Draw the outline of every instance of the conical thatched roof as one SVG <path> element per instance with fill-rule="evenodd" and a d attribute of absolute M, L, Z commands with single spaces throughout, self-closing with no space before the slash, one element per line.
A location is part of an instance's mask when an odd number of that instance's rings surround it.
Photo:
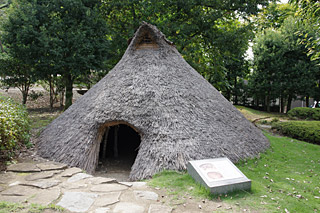
<path fill-rule="evenodd" d="M 186 169 L 186 165 L 189 160 L 210 158 L 226 156 L 235 162 L 241 159 L 254 157 L 269 146 L 269 142 L 258 129 L 242 116 L 242 114 L 196 71 L 184 60 L 176 49 L 155 26 L 143 23 L 136 32 L 121 60 L 108 74 L 47 127 L 40 135 L 38 151 L 43 157 L 82 168 L 90 173 L 94 173 L 97 163 L 100 143 L 105 126 L 124 123 L 135 129 L 141 135 L 141 144 L 130 174 L 132 180 L 147 178 L 164 169 L 179 170 Z"/>

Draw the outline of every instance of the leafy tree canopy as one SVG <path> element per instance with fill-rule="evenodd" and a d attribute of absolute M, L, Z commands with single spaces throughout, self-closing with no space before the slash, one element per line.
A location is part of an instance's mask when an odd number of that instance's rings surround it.
<path fill-rule="evenodd" d="M 317 0 L 290 0 L 290 4 L 291 3 L 297 6 L 298 10 L 298 14 L 300 18 L 300 21 L 305 23 L 310 26 L 312 26 L 315 32 L 314 39 L 310 40 L 305 40 L 309 53 L 315 61 L 316 60 L 320 58 L 320 49 L 319 45 L 320 41 L 320 30 L 319 26 L 320 16 L 320 2 Z"/>
<path fill-rule="evenodd" d="M 286 18 L 291 17 L 289 16 L 294 16 L 296 9 L 295 7 L 289 4 L 270 3 L 270 4 L 259 13 L 255 16 L 252 17 L 256 30 L 259 31 L 269 28 L 277 29 L 281 27 Z"/>
<path fill-rule="evenodd" d="M 106 52 L 108 48 L 106 37 L 107 31 L 106 23 L 100 12 L 101 2 L 98 0 L 55 0 L 51 1 L 33 0 L 14 0 L 8 12 L 8 16 L 3 26 L 3 43 L 9 47 L 11 56 L 33 67 L 41 78 L 47 78 L 57 74 L 62 75 L 65 83 L 66 91 L 66 108 L 72 104 L 72 85 L 75 79 L 82 74 L 89 73 L 91 69 L 97 70 L 101 69 L 106 56 Z"/>
<path fill-rule="evenodd" d="M 244 53 L 243 49 L 247 49 L 248 44 L 247 40 L 251 32 L 251 26 L 245 21 L 240 25 L 238 19 L 246 20 L 247 17 L 252 14 L 257 14 L 260 6 L 265 7 L 269 2 L 265 0 L 257 1 L 250 0 L 238 1 L 226 0 L 228 1 L 196 0 L 184 1 L 180 0 L 176 1 L 168 0 L 164 1 L 150 0 L 119 1 L 107 0 L 103 0 L 103 8 L 109 28 L 108 36 L 111 41 L 111 46 L 107 64 L 111 67 L 120 59 L 126 48 L 126 42 L 138 27 L 141 21 L 146 21 L 157 26 L 170 40 L 174 42 L 179 51 L 190 64 L 204 76 L 217 88 L 221 90 L 228 90 L 230 82 L 226 81 L 226 76 L 229 71 L 224 62 L 225 55 L 239 61 L 243 59 Z M 231 53 L 227 48 L 238 46 Z M 241 33 L 242 37 L 237 37 L 231 33 Z"/>
<path fill-rule="evenodd" d="M 311 40 L 313 32 L 313 29 L 306 25 L 298 24 L 297 19 L 293 17 L 289 17 L 284 21 L 282 25 L 278 30 L 270 29 L 270 28 L 263 31 L 257 36 L 253 47 L 254 57 L 254 72 L 250 82 L 253 95 L 261 99 L 265 102 L 266 110 L 270 110 L 270 102 L 276 98 L 285 99 L 287 103 L 287 110 L 290 110 L 291 102 L 297 95 L 308 96 L 315 95 L 314 90 L 319 69 L 307 54 L 307 50 L 301 41 L 304 39 L 304 34 L 298 34 L 297 31 L 302 31 L 309 35 Z"/>

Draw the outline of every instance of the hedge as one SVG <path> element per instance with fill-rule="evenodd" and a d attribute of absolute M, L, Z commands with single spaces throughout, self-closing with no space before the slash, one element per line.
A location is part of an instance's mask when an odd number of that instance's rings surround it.
<path fill-rule="evenodd" d="M 297 107 L 292 109 L 288 112 L 288 116 L 291 118 L 309 119 L 310 120 L 320 120 L 320 108 L 313 108 L 301 107 Z"/>
<path fill-rule="evenodd" d="M 272 124 L 272 129 L 276 129 L 277 130 L 281 133 L 288 136 L 301 140 L 312 143 L 319 144 L 320 146 L 320 121 L 290 121 L 288 122 L 277 122 Z"/>
<path fill-rule="evenodd" d="M 26 109 L 23 105 L 15 103 L 12 99 L 0 96 L 0 156 L 5 158 L 12 157 L 14 151 L 18 146 L 19 144 L 23 143 L 27 144 L 29 141 L 29 131 L 30 127 L 28 118 L 28 114 Z"/>

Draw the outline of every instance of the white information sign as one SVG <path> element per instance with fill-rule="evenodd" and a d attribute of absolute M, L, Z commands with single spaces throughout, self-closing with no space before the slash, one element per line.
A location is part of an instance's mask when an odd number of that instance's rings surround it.
<path fill-rule="evenodd" d="M 207 159 L 203 160 L 189 161 L 188 167 L 188 171 L 191 176 L 198 182 L 199 182 L 206 187 L 210 188 L 211 192 L 215 194 L 225 193 L 230 192 L 236 190 L 250 190 L 251 186 L 251 182 L 232 162 L 227 158 L 217 158 L 215 159 Z"/>

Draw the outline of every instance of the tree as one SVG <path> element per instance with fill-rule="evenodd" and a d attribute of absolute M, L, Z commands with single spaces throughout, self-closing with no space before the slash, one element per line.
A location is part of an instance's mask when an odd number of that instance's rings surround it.
<path fill-rule="evenodd" d="M 91 70 L 97 70 L 101 69 L 106 56 L 107 47 L 106 32 L 106 24 L 100 12 L 101 1 L 97 0 L 55 0 L 51 1 L 33 0 L 15 0 L 8 13 L 8 18 L 4 28 L 5 35 L 7 35 L 3 42 L 11 48 L 14 53 L 13 58 L 18 58 L 33 66 L 41 78 L 50 80 L 53 76 L 60 75 L 63 77 L 66 90 L 66 101 L 65 108 L 68 108 L 72 103 L 72 96 L 73 82 L 78 76 Z M 27 21 L 12 22 L 19 16 L 24 17 Z M 8 30 L 9 28 L 20 29 L 17 31 L 23 31 L 19 35 L 13 30 Z M 25 46 L 29 47 L 28 52 L 20 52 L 19 48 L 25 50 Z M 17 48 L 10 47 L 15 45 Z"/>
<path fill-rule="evenodd" d="M 225 70 L 225 75 L 227 86 L 222 89 L 222 94 L 229 100 L 233 99 L 233 104 L 238 104 L 240 95 L 243 91 L 243 86 L 242 82 L 249 72 L 249 65 L 247 60 L 245 59 L 249 41 L 253 35 L 251 29 L 251 25 L 245 24 L 235 20 L 226 25 L 227 24 L 222 24 L 221 30 L 223 31 L 224 37 L 217 40 L 216 42 L 223 44 L 225 41 L 229 41 L 227 44 L 221 47 L 222 53 L 222 58 Z"/>
<path fill-rule="evenodd" d="M 42 45 L 39 65 L 50 67 L 56 73 L 60 74 L 64 79 L 66 91 L 66 103 L 65 108 L 68 108 L 72 103 L 72 96 L 73 82 L 78 76 L 91 70 L 97 70 L 101 69 L 106 56 L 106 52 L 108 48 L 107 44 L 106 35 L 107 29 L 106 24 L 99 10 L 101 3 L 99 0 L 56 0 L 48 2 L 48 13 L 46 18 L 49 22 L 44 21 L 42 26 L 43 28 L 42 32 L 45 36 Z"/>
<path fill-rule="evenodd" d="M 268 28 L 276 29 L 280 28 L 283 24 L 284 21 L 289 17 L 294 15 L 296 11 L 295 7 L 289 4 L 270 3 L 270 4 L 259 13 L 255 16 L 253 16 L 253 22 L 257 31 L 261 31 Z"/>
<path fill-rule="evenodd" d="M 22 93 L 23 98 L 22 103 L 26 103 L 30 85 L 36 81 L 36 76 L 34 63 L 33 52 L 37 51 L 31 38 L 38 38 L 38 33 L 36 27 L 37 23 L 36 12 L 28 1 L 22 1 L 19 3 L 14 1 L 7 12 L 9 17 L 4 17 L 4 22 L 2 25 L 2 29 L 1 40 L 5 43 L 6 47 L 1 55 L 0 65 L 4 82 L 10 86 L 15 86 L 19 88 Z M 15 9 L 19 6 L 20 5 L 22 10 Z M 26 27 L 21 27 L 22 25 Z"/>
<path fill-rule="evenodd" d="M 258 106 L 261 101 L 264 106 L 266 111 L 270 111 L 270 104 L 272 100 L 280 96 L 281 95 L 277 94 L 282 86 L 281 82 L 277 80 L 281 71 L 285 69 L 285 64 L 282 59 L 285 51 L 285 47 L 284 38 L 279 31 L 275 31 L 270 29 L 268 29 L 258 34 L 254 41 L 253 49 L 254 57 L 254 71 L 250 79 L 250 84 L 251 92 Z"/>
<path fill-rule="evenodd" d="M 306 45 L 313 60 L 318 60 L 320 57 L 320 49 L 319 45 L 320 39 L 320 31 L 319 27 L 320 15 L 320 5 L 319 1 L 315 0 L 290 0 L 290 4 L 291 3 L 298 7 L 298 11 L 299 17 L 301 22 L 307 24 L 308 26 L 312 26 L 315 32 L 314 38 L 310 40 L 305 39 Z"/>
<path fill-rule="evenodd" d="M 310 56 L 307 54 L 308 50 L 302 41 L 305 39 L 312 41 L 314 37 L 314 29 L 308 25 L 298 22 L 297 18 L 290 17 L 285 20 L 281 29 L 281 33 L 285 36 L 287 44 L 287 50 L 284 56 L 286 63 L 286 75 L 282 78 L 286 80 L 286 87 L 284 91 L 288 94 L 287 105 L 287 110 L 290 111 L 291 102 L 295 97 L 295 95 L 298 95 L 309 98 L 309 97 L 314 95 L 316 84 L 316 76 L 319 75 L 319 67 L 315 65 L 318 62 L 311 60 Z M 296 32 L 303 32 L 301 33 Z"/>
<path fill-rule="evenodd" d="M 9 6 L 10 2 L 9 2 L 5 0 L 0 0 L 0 18 L 3 18 L 4 14 L 5 16 L 5 11 Z M 4 47 L 0 39 L 0 44 L 1 52 L 5 52 Z"/>
<path fill-rule="evenodd" d="M 246 40 L 247 36 L 239 38 L 235 41 L 231 39 L 230 31 L 236 32 L 239 27 L 238 32 L 251 29 L 242 26 L 238 24 L 234 24 L 240 17 L 244 19 L 251 14 L 255 14 L 259 11 L 258 7 L 267 5 L 269 1 L 254 1 L 250 0 L 240 1 L 216 1 L 206 0 L 202 1 L 196 0 L 183 1 L 181 0 L 175 1 L 167 0 L 163 1 L 151 0 L 118 1 L 106 0 L 103 5 L 103 10 L 107 19 L 109 30 L 108 36 L 111 41 L 111 48 L 112 52 L 109 53 L 108 64 L 112 66 L 120 59 L 126 48 L 126 42 L 138 27 L 141 21 L 146 21 L 156 25 L 167 36 L 169 40 L 173 41 L 179 51 L 187 61 L 191 65 L 219 90 L 225 90 L 229 86 L 226 77 L 227 72 L 226 65 L 223 58 L 227 50 L 226 46 L 235 46 L 241 39 Z M 235 50 L 230 57 L 237 58 L 237 60 L 242 60 L 242 55 Z M 240 42 L 241 46 L 248 41 Z M 223 30 L 229 28 L 229 33 Z M 242 47 L 237 49 L 242 51 Z"/>
<path fill-rule="evenodd" d="M 29 91 L 31 85 L 36 82 L 37 79 L 36 74 L 33 67 L 31 67 L 23 62 L 18 60 L 19 59 L 12 58 L 5 53 L 2 53 L 2 55 L 0 58 L 0 63 L 2 82 L 10 87 L 16 87 L 21 91 L 22 95 L 22 104 L 26 104 Z"/>
<path fill-rule="evenodd" d="M 309 34 L 302 30 L 297 32 L 298 33 L 305 36 L 303 40 L 303 44 L 305 45 L 308 50 L 308 55 L 310 55 L 312 60 L 319 62 L 320 58 L 320 49 L 319 45 L 320 41 L 320 30 L 319 26 L 320 16 L 320 5 L 319 1 L 313 0 L 290 0 L 290 3 L 294 4 L 298 9 L 298 15 L 300 23 L 313 29 L 313 34 L 312 38 Z M 314 98 L 320 102 L 320 71 L 318 66 L 318 72 L 315 74 L 316 80 L 317 78 L 316 85 L 314 88 L 313 94 Z"/>
<path fill-rule="evenodd" d="M 284 105 L 286 101 L 286 111 L 290 111 L 291 101 L 299 95 L 309 97 L 311 94 L 316 82 L 315 75 L 319 70 L 307 54 L 307 50 L 303 44 L 301 44 L 302 36 L 294 32 L 302 30 L 308 33 L 312 38 L 312 29 L 305 25 L 297 24 L 297 20 L 292 17 L 288 17 L 283 23 L 279 30 L 267 29 L 260 33 L 255 40 L 255 43 L 253 47 L 254 57 L 254 72 L 251 77 L 250 85 L 256 100 L 263 100 L 266 111 L 270 111 L 270 101 L 279 97 L 280 103 L 280 111 L 284 113 Z"/>

